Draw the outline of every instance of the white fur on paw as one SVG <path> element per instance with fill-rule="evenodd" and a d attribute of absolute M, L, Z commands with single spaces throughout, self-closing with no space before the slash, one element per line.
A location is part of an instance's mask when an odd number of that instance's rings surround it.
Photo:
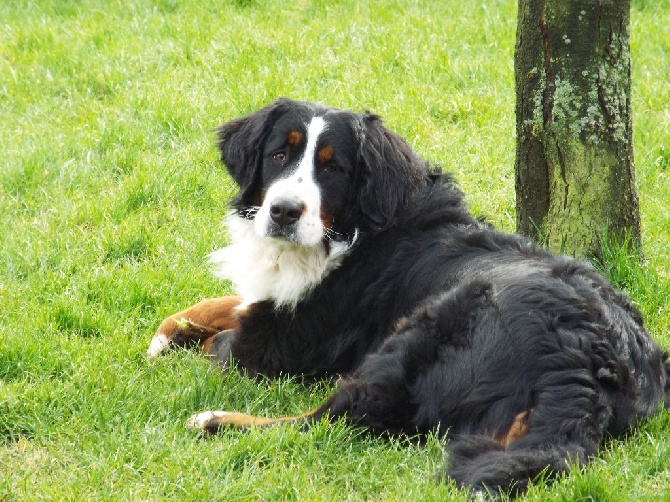
<path fill-rule="evenodd" d="M 187 423 L 187 427 L 194 429 L 201 429 L 205 428 L 210 421 L 215 418 L 221 417 L 229 414 L 229 412 L 223 411 L 206 411 L 194 415 L 189 419 Z"/>
<path fill-rule="evenodd" d="M 155 357 L 166 351 L 170 344 L 170 339 L 165 335 L 161 333 L 155 335 L 151 341 L 147 353 L 147 357 Z"/>

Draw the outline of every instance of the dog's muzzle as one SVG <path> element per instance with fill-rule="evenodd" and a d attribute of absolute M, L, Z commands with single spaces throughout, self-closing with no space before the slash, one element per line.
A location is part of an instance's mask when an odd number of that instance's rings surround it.
<path fill-rule="evenodd" d="M 305 204 L 297 199 L 279 198 L 270 204 L 270 217 L 273 223 L 275 224 L 280 228 L 286 228 L 296 224 L 299 220 L 305 210 Z"/>
<path fill-rule="evenodd" d="M 299 226 L 306 209 L 305 203 L 298 198 L 280 197 L 271 202 L 269 209 L 269 220 L 267 230 L 267 235 L 271 237 L 284 238 L 298 243 Z"/>

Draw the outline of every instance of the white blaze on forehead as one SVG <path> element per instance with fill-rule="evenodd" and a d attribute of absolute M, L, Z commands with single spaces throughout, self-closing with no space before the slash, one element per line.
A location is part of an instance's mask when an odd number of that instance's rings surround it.
<path fill-rule="evenodd" d="M 306 135 L 307 137 L 307 142 L 304 153 L 296 170 L 290 178 L 296 178 L 300 182 L 304 181 L 305 178 L 312 179 L 314 171 L 314 162 L 317 145 L 320 137 L 326 127 L 326 122 L 322 116 L 313 117 L 308 126 Z"/>
<path fill-rule="evenodd" d="M 320 137 L 326 127 L 326 122 L 322 116 L 312 118 L 306 126 L 306 142 L 305 149 L 302 155 L 297 161 L 297 166 L 284 178 L 277 179 L 269 186 L 262 205 L 255 217 L 255 228 L 260 237 L 267 237 L 269 229 L 272 224 L 270 213 L 270 208 L 275 201 L 282 199 L 288 199 L 299 203 L 304 209 L 299 221 L 295 225 L 294 243 L 304 246 L 319 246 L 323 238 L 324 228 L 321 219 L 321 192 L 314 175 L 314 161 Z"/>

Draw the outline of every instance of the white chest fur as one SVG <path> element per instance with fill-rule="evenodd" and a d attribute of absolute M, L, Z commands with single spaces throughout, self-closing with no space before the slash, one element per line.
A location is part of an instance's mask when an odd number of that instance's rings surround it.
<path fill-rule="evenodd" d="M 214 267 L 214 272 L 217 277 L 231 280 L 236 291 L 243 299 L 243 306 L 263 300 L 272 300 L 279 306 L 291 309 L 315 287 L 320 283 L 327 274 L 338 266 L 352 244 L 348 243 L 331 242 L 328 253 L 322 242 L 315 246 L 301 246 L 285 240 L 259 236 L 254 228 L 254 222 L 232 213 L 226 221 L 232 240 L 231 245 L 209 254 L 209 261 Z"/>

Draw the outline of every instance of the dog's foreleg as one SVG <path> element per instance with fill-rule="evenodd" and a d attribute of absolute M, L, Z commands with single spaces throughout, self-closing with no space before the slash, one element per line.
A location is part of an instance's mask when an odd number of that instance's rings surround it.
<path fill-rule="evenodd" d="M 220 332 L 237 328 L 239 321 L 237 308 L 241 302 L 240 298 L 232 296 L 204 300 L 189 308 L 168 317 L 160 325 L 150 343 L 147 353 L 149 357 L 158 356 L 173 347 L 185 347 L 193 345 L 203 347 L 207 352 L 214 336 Z"/>

